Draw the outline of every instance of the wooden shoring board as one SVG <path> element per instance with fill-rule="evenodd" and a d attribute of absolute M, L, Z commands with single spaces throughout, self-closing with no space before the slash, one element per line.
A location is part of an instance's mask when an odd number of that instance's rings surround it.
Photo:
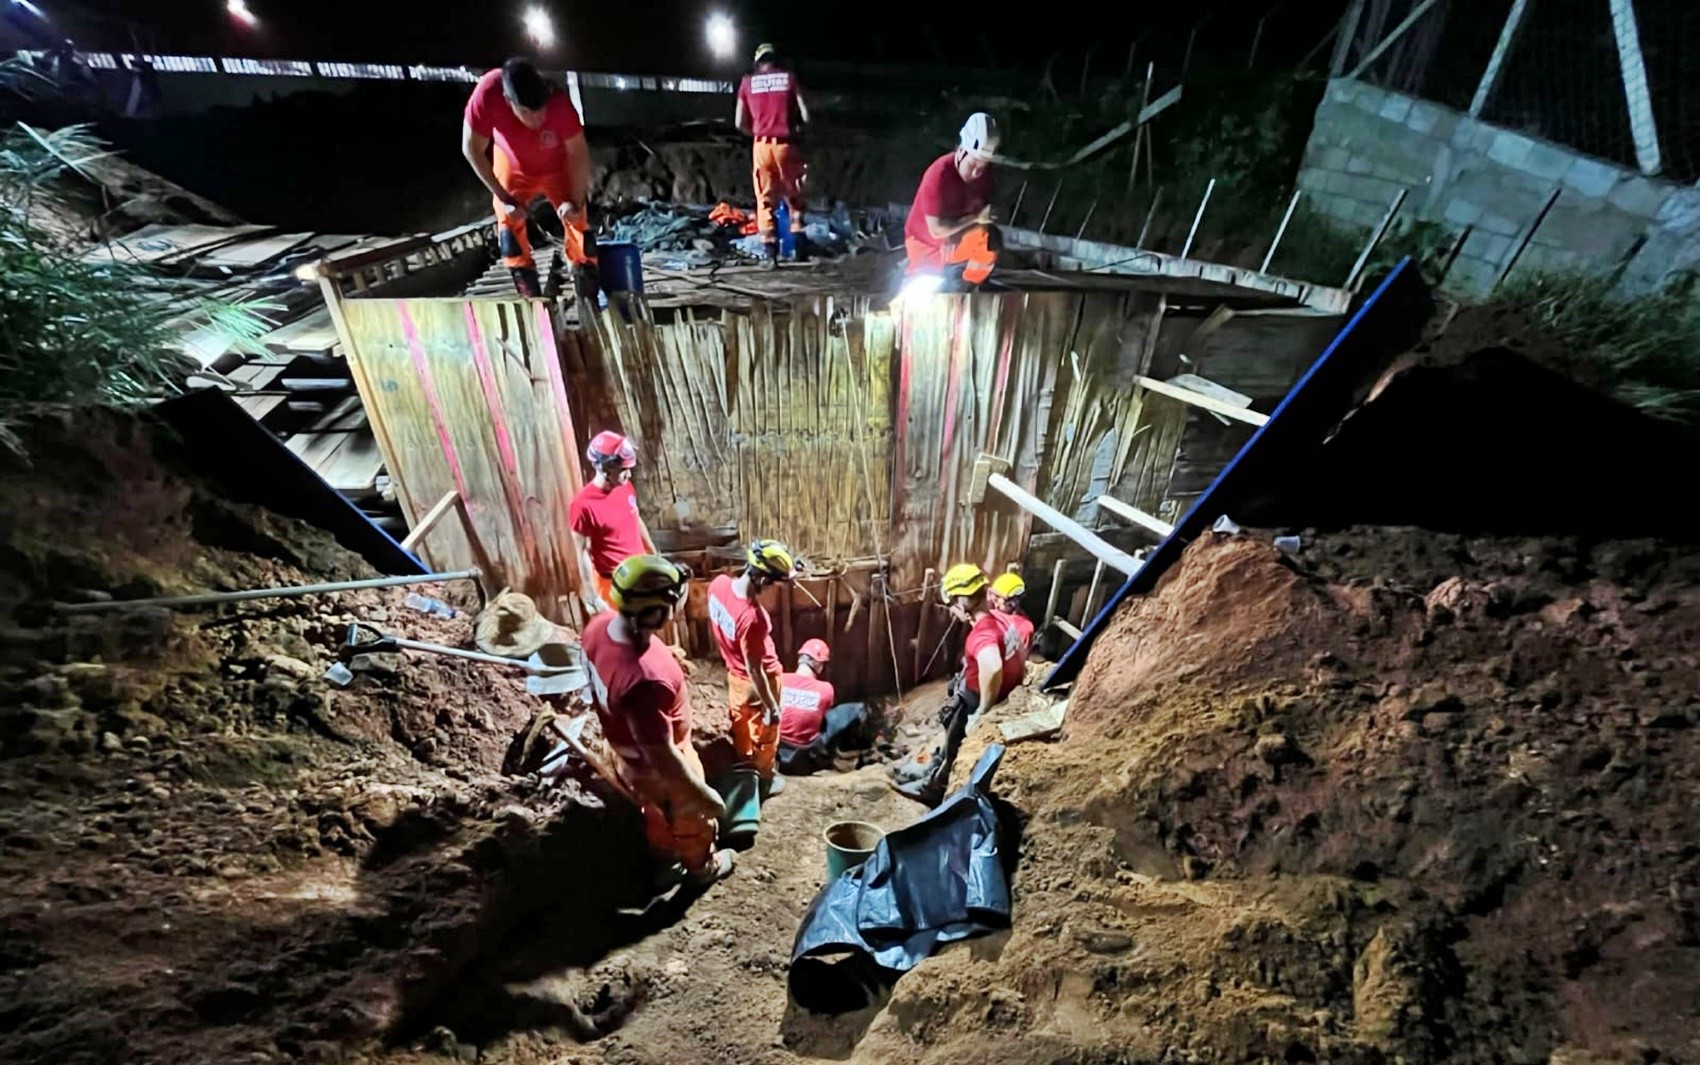
<path fill-rule="evenodd" d="M 285 402 L 289 396 L 283 393 L 264 393 L 237 397 L 238 404 L 257 422 L 263 422 L 265 418 Z"/>
<path fill-rule="evenodd" d="M 85 262 L 108 262 L 154 263 L 182 257 L 189 257 L 273 228 L 261 225 L 220 226 L 150 224 L 120 239 L 92 248 L 81 257 Z"/>
<path fill-rule="evenodd" d="M 261 338 L 259 342 L 276 351 L 289 352 L 328 352 L 334 347 L 338 340 L 328 308 L 320 307 L 300 318 L 285 325 Z"/>
<path fill-rule="evenodd" d="M 222 246 L 199 257 L 197 265 L 243 269 L 252 269 L 279 257 L 306 242 L 313 234 L 305 232 L 264 236 L 255 239 L 236 241 Z"/>
<path fill-rule="evenodd" d="M 335 490 L 352 494 L 369 492 L 375 488 L 377 475 L 383 467 L 383 459 L 375 437 L 368 431 L 345 433 L 345 442 L 325 463 L 315 467 L 323 479 Z"/>

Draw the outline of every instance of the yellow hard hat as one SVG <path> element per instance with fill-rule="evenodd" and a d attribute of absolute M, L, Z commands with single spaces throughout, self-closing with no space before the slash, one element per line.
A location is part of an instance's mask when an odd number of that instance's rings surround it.
<path fill-rule="evenodd" d="M 977 565 L 970 563 L 960 563 L 949 568 L 944 575 L 941 584 L 941 595 L 944 602 L 948 604 L 958 597 L 970 597 L 980 592 L 988 586 L 987 577 Z"/>
<path fill-rule="evenodd" d="M 758 45 L 755 51 L 752 62 L 759 63 L 765 58 L 777 54 L 777 49 L 774 44 L 765 42 Z"/>
<path fill-rule="evenodd" d="M 627 558 L 617 566 L 611 578 L 610 604 L 621 613 L 635 615 L 660 607 L 671 610 L 686 594 L 690 570 L 658 555 L 640 555 Z"/>
<path fill-rule="evenodd" d="M 1018 572 L 1006 571 L 993 580 L 991 584 L 992 591 L 1006 599 L 1012 599 L 1021 596 L 1025 590 L 1025 584 Z"/>
<path fill-rule="evenodd" d="M 787 546 L 776 540 L 759 539 L 751 542 L 746 549 L 746 564 L 750 570 L 770 580 L 790 580 L 798 569 L 795 557 Z"/>

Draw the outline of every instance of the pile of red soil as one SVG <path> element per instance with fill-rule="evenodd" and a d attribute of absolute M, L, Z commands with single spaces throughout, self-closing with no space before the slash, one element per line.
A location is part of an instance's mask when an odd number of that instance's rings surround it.
<path fill-rule="evenodd" d="M 1072 693 L 1062 742 L 1012 746 L 998 777 L 999 793 L 1025 817 L 1012 933 L 946 953 L 903 979 L 861 1046 L 860 1060 L 995 1061 L 1683 1061 L 1700 1059 L 1700 858 L 1700 553 L 1656 543 L 1514 540 L 1360 528 L 1308 541 L 1295 558 L 1254 537 L 1205 535 L 1147 599 L 1126 605 L 1098 641 Z"/>

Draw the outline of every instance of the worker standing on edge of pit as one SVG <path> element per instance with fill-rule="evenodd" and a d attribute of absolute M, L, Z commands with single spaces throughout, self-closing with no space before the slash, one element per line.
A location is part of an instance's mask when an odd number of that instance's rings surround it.
<path fill-rule="evenodd" d="M 588 445 L 586 455 L 594 471 L 593 479 L 571 500 L 568 517 L 577 555 L 584 602 L 593 614 L 609 609 L 612 575 L 619 564 L 631 556 L 657 554 L 651 535 L 640 515 L 631 479 L 637 460 L 635 445 L 620 433 L 603 430 Z"/>
<path fill-rule="evenodd" d="M 476 174 L 493 196 L 500 251 L 521 297 L 543 296 L 527 228 L 530 203 L 540 196 L 546 198 L 563 222 L 566 255 L 574 267 L 576 287 L 581 298 L 596 291 L 594 238 L 589 235 L 588 205 L 591 165 L 581 119 L 566 91 L 548 81 L 529 60 L 514 58 L 479 78 L 465 107 L 461 150 Z"/>
<path fill-rule="evenodd" d="M 599 614 L 586 625 L 581 637 L 602 726 L 612 752 L 617 778 L 640 806 L 650 846 L 660 860 L 701 887 L 728 876 L 735 866 L 731 849 L 716 850 L 717 821 L 725 812 L 723 799 L 708 783 L 692 742 L 692 710 L 681 664 L 657 635 L 687 593 L 688 570 L 656 555 L 641 555 L 624 560 L 615 570 L 610 590 L 612 612 Z"/>
<path fill-rule="evenodd" d="M 736 96 L 735 127 L 753 138 L 753 180 L 757 210 L 757 222 L 764 248 L 763 266 L 776 266 L 779 254 L 776 209 L 782 198 L 789 210 L 789 226 L 794 238 L 796 262 L 807 258 L 802 185 L 806 168 L 796 137 L 811 119 L 795 75 L 782 65 L 774 44 L 763 43 L 754 51 L 754 69 L 742 79 Z"/>
<path fill-rule="evenodd" d="M 990 583 L 979 567 L 971 563 L 960 563 L 947 570 L 941 583 L 941 596 L 955 619 L 971 625 L 964 646 L 963 669 L 952 679 L 945 704 L 939 712 L 944 734 L 940 743 L 893 768 L 890 779 L 894 790 L 934 808 L 944 799 L 955 757 L 965 736 L 971 717 L 1002 702 L 1024 679 L 1027 653 L 1018 633 L 992 606 L 989 600 Z"/>
<path fill-rule="evenodd" d="M 1020 611 L 1019 601 L 1025 590 L 1025 584 L 1018 572 L 1006 571 L 992 581 L 988 597 L 991 607 L 1015 630 L 1024 654 L 1030 654 L 1035 627 L 1033 622 Z"/>
<path fill-rule="evenodd" d="M 791 581 L 798 568 L 790 549 L 776 540 L 754 540 L 747 546 L 745 569 L 736 579 L 723 573 L 711 581 L 708 592 L 709 621 L 728 673 L 728 699 L 733 744 L 742 763 L 756 768 L 765 796 L 783 791 L 783 781 L 775 776 L 782 710 L 781 665 L 773 640 L 771 617 L 759 598 L 761 590 L 770 583 Z"/>
<path fill-rule="evenodd" d="M 866 705 L 859 702 L 836 705 L 835 687 L 824 679 L 830 660 L 830 649 L 822 639 L 811 638 L 798 650 L 798 670 L 781 676 L 782 697 L 778 765 L 781 772 L 794 775 L 803 775 L 834 764 L 837 742 L 861 727 L 867 716 Z"/>
<path fill-rule="evenodd" d="M 960 283 L 978 286 L 990 276 L 1002 246 L 1001 231 L 993 225 L 990 204 L 993 192 L 990 168 L 1000 141 L 997 125 L 989 114 L 978 112 L 971 114 L 959 133 L 959 148 L 936 159 L 924 173 L 905 221 L 905 242 L 908 258 L 906 274 L 947 273 L 948 287 L 957 287 L 954 267 L 961 265 Z"/>

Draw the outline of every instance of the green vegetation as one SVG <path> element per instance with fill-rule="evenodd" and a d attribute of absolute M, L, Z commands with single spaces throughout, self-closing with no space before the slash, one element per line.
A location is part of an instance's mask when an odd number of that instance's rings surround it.
<path fill-rule="evenodd" d="M 1567 348 L 1572 363 L 1557 368 L 1606 390 L 1648 414 L 1700 426 L 1700 299 L 1683 285 L 1653 293 L 1628 297 L 1615 292 L 1615 276 L 1515 274 L 1487 301 L 1491 307 L 1522 313 Z"/>
<path fill-rule="evenodd" d="M 77 188 L 67 177 L 100 157 L 106 149 L 82 126 L 48 132 L 20 124 L 0 135 L 0 444 L 17 445 L 6 429 L 22 403 L 136 405 L 177 391 L 195 364 L 179 347 L 188 331 L 209 325 L 224 332 L 238 348 L 251 348 L 269 327 L 258 314 L 263 304 L 230 302 L 210 296 L 206 283 L 167 276 L 137 264 L 83 259 L 86 249 L 60 234 L 50 221 L 75 216 Z"/>

